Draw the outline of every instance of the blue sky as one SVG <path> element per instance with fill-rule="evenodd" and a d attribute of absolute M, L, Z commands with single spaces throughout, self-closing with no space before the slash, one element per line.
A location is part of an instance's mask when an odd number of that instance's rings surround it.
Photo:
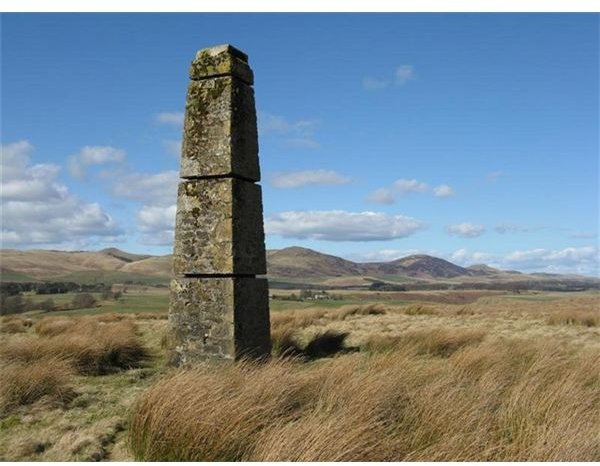
<path fill-rule="evenodd" d="M 389 260 L 416 252 L 433 254 L 463 265 L 480 262 L 527 271 L 598 273 L 598 48 L 598 15 L 563 14 L 42 14 L 2 15 L 2 247 L 23 248 L 96 249 L 112 245 L 129 251 L 165 254 L 171 252 L 178 153 L 189 63 L 198 49 L 228 42 L 247 52 L 255 74 L 267 248 L 299 245 L 356 260 Z"/>

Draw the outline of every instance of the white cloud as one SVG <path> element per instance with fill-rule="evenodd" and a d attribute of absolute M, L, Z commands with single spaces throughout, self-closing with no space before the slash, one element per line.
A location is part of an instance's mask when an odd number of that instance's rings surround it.
<path fill-rule="evenodd" d="M 464 248 L 455 251 L 450 254 L 445 256 L 448 260 L 458 265 L 464 266 L 468 266 L 474 264 L 478 264 L 482 263 L 486 264 L 490 261 L 493 261 L 495 257 L 493 254 L 482 252 L 471 252 Z"/>
<path fill-rule="evenodd" d="M 319 169 L 315 170 L 294 171 L 275 173 L 271 178 L 270 183 L 274 186 L 280 188 L 295 188 L 310 185 L 339 185 L 351 182 L 351 178 L 341 175 L 334 171 Z"/>
<path fill-rule="evenodd" d="M 304 120 L 291 121 L 282 116 L 274 115 L 264 112 L 258 112 L 258 127 L 260 135 L 273 135 L 281 138 L 285 144 L 291 147 L 314 149 L 319 148 L 320 144 L 314 139 L 314 134 L 319 124 L 318 120 L 302 119 Z"/>
<path fill-rule="evenodd" d="M 375 91 L 388 88 L 393 85 L 400 87 L 417 78 L 416 77 L 414 66 L 406 64 L 404 64 L 397 67 L 392 77 L 386 78 L 381 78 L 367 77 L 362 80 L 363 88 L 369 91 Z"/>
<path fill-rule="evenodd" d="M 494 227 L 494 230 L 499 234 L 513 234 L 529 232 L 533 230 L 533 228 L 528 226 L 513 224 L 499 224 Z"/>
<path fill-rule="evenodd" d="M 459 236 L 465 238 L 474 238 L 482 235 L 485 231 L 485 227 L 481 225 L 478 225 L 470 223 L 462 223 L 458 224 L 448 225 L 446 228 L 447 233 L 452 236 Z"/>
<path fill-rule="evenodd" d="M 70 173 L 74 178 L 79 179 L 85 178 L 86 170 L 89 165 L 99 165 L 107 163 L 117 163 L 125 161 L 126 154 L 124 150 L 114 148 L 110 146 L 86 146 L 81 149 L 79 153 L 71 156 L 68 159 L 68 168 Z"/>
<path fill-rule="evenodd" d="M 180 112 L 162 112 L 154 115 L 156 123 L 175 126 L 183 126 L 184 117 L 184 113 Z"/>
<path fill-rule="evenodd" d="M 170 245 L 173 241 L 177 193 L 177 188 L 179 181 L 179 177 L 176 171 L 171 170 L 152 174 L 136 172 L 132 173 L 111 173 L 106 176 L 112 180 L 112 192 L 114 196 L 143 203 L 136 217 L 138 230 L 142 244 L 161 245 Z"/>
<path fill-rule="evenodd" d="M 70 193 L 67 187 L 56 180 L 59 170 L 59 166 L 48 164 L 31 164 L 30 155 L 34 147 L 25 140 L 17 143 L 2 145 L 2 182 L 0 191 L 2 195 L 1 205 L 2 211 L 2 247 L 19 247 L 37 245 L 55 245 L 63 247 L 74 244 L 88 244 L 100 237 L 106 238 L 120 235 L 121 231 L 113 220 L 101 207 L 98 203 L 86 203 Z"/>
<path fill-rule="evenodd" d="M 541 248 L 529 250 L 515 251 L 507 255 L 504 259 L 504 263 L 520 270 L 529 271 L 540 271 L 552 273 L 574 273 L 593 274 L 598 275 L 600 258 L 598 248 L 591 246 L 583 247 L 570 247 L 559 250 L 550 250 Z"/>
<path fill-rule="evenodd" d="M 410 217 L 374 212 L 350 212 L 339 210 L 330 211 L 291 211 L 275 214 L 266 219 L 265 223 L 266 233 L 291 238 L 333 241 L 370 241 L 387 240 L 407 237 L 426 227 L 425 223 Z"/>
<path fill-rule="evenodd" d="M 429 188 L 427 184 L 423 182 L 420 182 L 414 179 L 410 180 L 402 179 L 396 180 L 393 185 L 393 188 L 396 193 L 403 195 L 414 192 L 417 193 L 422 193 L 426 192 Z"/>
<path fill-rule="evenodd" d="M 395 202 L 395 198 L 392 189 L 388 188 L 379 188 L 368 195 L 367 201 L 375 203 L 391 205 Z"/>
<path fill-rule="evenodd" d="M 177 189 L 179 177 L 177 172 L 172 170 L 152 174 L 136 172 L 125 174 L 111 174 L 113 181 L 112 191 L 115 196 L 142 202 L 146 205 L 168 206 L 175 203 L 177 195 Z"/>
<path fill-rule="evenodd" d="M 418 250 L 412 249 L 408 250 L 386 249 L 351 255 L 350 259 L 362 262 L 369 261 L 390 261 L 415 254 L 425 254 L 445 259 L 460 266 L 467 267 L 474 264 L 485 264 L 501 270 L 517 270 L 526 273 L 540 272 L 566 274 L 570 273 L 596 276 L 600 275 L 600 255 L 597 247 L 588 246 L 576 248 L 572 247 L 555 250 L 541 248 L 521 251 L 515 251 L 504 253 L 493 253 L 477 251 L 472 251 L 462 248 L 450 253 L 445 253 L 433 250 Z"/>
<path fill-rule="evenodd" d="M 433 192 L 436 197 L 440 197 L 444 198 L 451 197 L 455 195 L 455 191 L 449 186 L 445 184 L 441 185 L 440 185 L 433 188 Z"/>
<path fill-rule="evenodd" d="M 143 206 L 137 216 L 138 227 L 142 234 L 141 240 L 143 244 L 160 245 L 171 245 L 173 242 L 176 211 L 176 204 L 168 206 Z"/>
<path fill-rule="evenodd" d="M 570 238 L 575 239 L 596 239 L 598 235 L 596 234 L 598 233 L 588 232 L 578 232 L 571 235 L 570 234 Z"/>
<path fill-rule="evenodd" d="M 453 189 L 448 185 L 444 184 L 431 188 L 427 183 L 419 181 L 415 179 L 398 179 L 388 188 L 379 188 L 368 195 L 367 201 L 375 203 L 386 204 L 393 204 L 398 196 L 405 196 L 412 193 L 426 193 L 431 192 L 437 197 L 445 198 L 452 197 L 455 193 Z"/>
<path fill-rule="evenodd" d="M 395 76 L 395 84 L 399 86 L 403 86 L 408 82 L 415 79 L 415 71 L 413 65 L 401 65 L 396 69 Z"/>

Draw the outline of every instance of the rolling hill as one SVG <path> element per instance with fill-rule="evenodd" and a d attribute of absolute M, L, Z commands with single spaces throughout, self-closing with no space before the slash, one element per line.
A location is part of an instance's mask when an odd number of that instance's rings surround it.
<path fill-rule="evenodd" d="M 282 284 L 298 284 L 335 287 L 367 287 L 375 281 L 407 285 L 411 287 L 453 286 L 481 288 L 513 283 L 526 287 L 547 283 L 556 285 L 565 283 L 569 286 L 599 287 L 600 280 L 594 278 L 544 274 L 525 274 L 514 271 L 502 271 L 483 264 L 462 267 L 443 259 L 425 255 L 412 255 L 389 262 L 359 263 L 300 247 L 291 247 L 267 251 L 268 275 L 273 287 Z M 131 254 L 113 247 L 95 252 L 85 251 L 20 250 L 0 249 L 0 272 L 2 281 L 70 281 L 82 283 L 121 283 L 126 282 L 152 285 L 167 284 L 170 278 L 172 257 Z"/>

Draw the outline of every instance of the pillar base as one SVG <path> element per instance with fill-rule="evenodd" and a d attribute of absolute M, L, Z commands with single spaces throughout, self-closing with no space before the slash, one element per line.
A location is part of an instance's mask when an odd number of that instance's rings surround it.
<path fill-rule="evenodd" d="M 251 277 L 215 277 L 207 278 L 188 277 L 172 279 L 169 318 L 171 328 L 172 364 L 183 365 L 208 359 L 237 360 L 247 357 L 258 358 L 270 356 L 271 349 L 269 319 L 268 280 Z"/>

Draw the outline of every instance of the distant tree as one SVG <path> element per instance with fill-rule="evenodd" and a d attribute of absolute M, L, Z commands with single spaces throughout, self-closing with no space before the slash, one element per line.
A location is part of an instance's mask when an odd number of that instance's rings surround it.
<path fill-rule="evenodd" d="M 72 306 L 76 309 L 80 309 L 94 307 L 96 304 L 96 299 L 89 293 L 79 293 L 75 295 L 72 301 Z"/>
<path fill-rule="evenodd" d="M 25 311 L 25 302 L 21 293 L 10 296 L 2 294 L 2 300 L 0 310 L 0 315 L 5 315 L 21 313 Z"/>
<path fill-rule="evenodd" d="M 102 300 L 106 300 L 114 298 L 114 294 L 113 293 L 110 289 L 105 289 L 101 294 L 101 298 Z"/>
<path fill-rule="evenodd" d="M 56 306 L 54 302 L 51 298 L 48 298 L 37 305 L 40 309 L 47 312 L 51 312 L 56 310 Z"/>
<path fill-rule="evenodd" d="M 122 292 L 118 291 L 113 293 L 113 298 L 115 301 L 119 300 L 122 296 Z"/>

